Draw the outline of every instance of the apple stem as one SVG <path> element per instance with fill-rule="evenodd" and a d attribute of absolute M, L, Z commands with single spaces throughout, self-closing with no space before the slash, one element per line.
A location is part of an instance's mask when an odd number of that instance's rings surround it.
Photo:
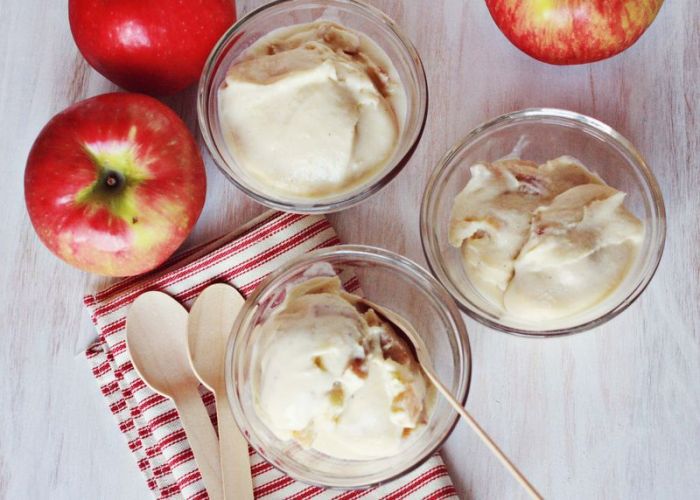
<path fill-rule="evenodd" d="M 122 174 L 116 171 L 108 170 L 104 177 L 104 184 L 108 189 L 113 190 L 120 188 L 124 184 L 124 179 Z"/>

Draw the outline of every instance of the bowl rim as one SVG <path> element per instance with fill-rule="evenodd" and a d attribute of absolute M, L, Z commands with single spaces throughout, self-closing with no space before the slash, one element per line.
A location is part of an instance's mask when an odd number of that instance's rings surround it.
<path fill-rule="evenodd" d="M 427 78 L 421 57 L 414 45 L 392 18 L 377 8 L 361 0 L 332 0 L 332 2 L 346 5 L 350 9 L 359 9 L 368 14 L 380 24 L 384 24 L 400 43 L 401 49 L 405 52 L 412 64 L 416 76 L 418 100 L 416 115 L 418 124 L 409 140 L 409 145 L 404 154 L 394 162 L 386 171 L 360 190 L 351 194 L 346 193 L 333 201 L 325 202 L 297 200 L 293 201 L 284 201 L 272 196 L 264 194 L 239 180 L 220 153 L 216 145 L 210 126 L 208 103 L 211 92 L 209 83 L 216 73 L 224 47 L 241 32 L 249 21 L 280 5 L 289 4 L 291 8 L 308 3 L 319 3 L 319 0 L 274 0 L 253 10 L 237 20 L 217 41 L 206 60 L 197 88 L 197 115 L 199 128 L 206 147 L 217 168 L 240 190 L 259 203 L 270 208 L 294 213 L 311 214 L 333 213 L 353 207 L 375 194 L 386 186 L 401 172 L 413 155 L 422 137 L 427 119 L 429 96 Z"/>
<path fill-rule="evenodd" d="M 227 341 L 225 363 L 225 384 L 230 407 L 237 425 L 251 446 L 260 454 L 258 443 L 254 443 L 238 420 L 248 423 L 241 406 L 237 391 L 234 370 L 234 358 L 240 345 L 238 332 L 243 328 L 244 316 L 249 316 L 254 310 L 251 305 L 255 303 L 260 295 L 278 278 L 293 268 L 316 261 L 320 258 L 342 256 L 364 259 L 375 262 L 388 263 L 392 266 L 399 262 L 404 272 L 412 274 L 430 283 L 434 290 L 441 296 L 439 301 L 445 313 L 454 324 L 455 328 L 450 330 L 455 341 L 458 353 L 466 368 L 459 373 L 463 376 L 463 394 L 455 396 L 462 406 L 466 405 L 471 386 L 473 360 L 470 341 L 467 328 L 459 309 L 451 295 L 445 288 L 430 272 L 408 258 L 383 248 L 359 244 L 340 244 L 311 251 L 289 260 L 267 275 L 246 300 L 237 317 Z M 284 469 L 273 463 L 262 453 L 263 457 L 275 467 L 294 479 L 304 483 L 328 488 L 355 489 L 381 485 L 401 477 L 413 471 L 422 465 L 440 449 L 453 432 L 460 419 L 459 415 L 453 408 L 448 408 L 452 421 L 435 443 L 412 464 L 379 480 L 349 484 L 326 483 Z M 436 393 L 437 398 L 442 397 Z"/>
<path fill-rule="evenodd" d="M 423 194 L 420 212 L 420 234 L 421 244 L 428 266 L 433 274 L 446 288 L 461 310 L 473 319 L 494 330 L 517 336 L 531 338 L 551 338 L 571 335 L 592 329 L 605 323 L 621 313 L 637 299 L 650 283 L 658 268 L 664 251 L 667 227 L 665 205 L 660 187 L 653 173 L 636 147 L 624 136 L 604 122 L 583 114 L 558 108 L 533 107 L 506 113 L 478 125 L 454 144 L 437 163 L 430 175 Z M 630 163 L 641 175 L 651 194 L 651 205 L 657 221 L 657 234 L 651 249 L 652 254 L 651 265 L 636 283 L 629 294 L 619 303 L 599 316 L 580 324 L 565 328 L 556 328 L 548 330 L 511 327 L 484 316 L 477 307 L 456 288 L 443 268 L 442 261 L 439 255 L 436 237 L 430 226 L 430 220 L 437 202 L 434 195 L 436 187 L 440 185 L 443 176 L 454 167 L 453 163 L 456 157 L 480 138 L 484 133 L 508 123 L 544 120 L 548 118 L 569 121 L 597 131 L 623 148 L 635 161 Z"/>

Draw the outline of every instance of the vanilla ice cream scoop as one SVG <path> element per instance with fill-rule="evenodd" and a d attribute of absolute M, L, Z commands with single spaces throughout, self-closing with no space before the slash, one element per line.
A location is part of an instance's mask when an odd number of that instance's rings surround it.
<path fill-rule="evenodd" d="M 601 302 L 621 283 L 634 261 L 644 233 L 643 224 L 623 206 L 624 194 L 609 186 L 574 158 L 564 156 L 538 166 L 531 162 L 514 159 L 473 165 L 471 180 L 454 201 L 449 230 L 450 244 L 460 249 L 466 274 L 480 292 L 514 318 L 529 320 L 557 319 L 581 312 Z"/>
<path fill-rule="evenodd" d="M 369 459 L 395 455 L 427 420 L 430 387 L 414 358 L 405 355 L 409 351 L 393 330 L 370 309 L 358 310 L 354 297 L 343 291 L 338 277 L 316 277 L 303 282 L 288 290 L 285 300 L 259 327 L 259 338 L 253 353 L 254 372 L 253 387 L 257 411 L 261 419 L 279 439 L 294 439 L 302 445 L 337 458 L 348 459 Z"/>
<path fill-rule="evenodd" d="M 219 106 L 224 139 L 235 161 L 265 193 L 298 199 L 322 199 L 345 193 L 370 181 L 390 160 L 397 146 L 405 114 L 405 93 L 396 70 L 384 52 L 364 35 L 328 21 L 319 21 L 275 30 L 254 43 L 229 70 L 219 93 Z"/>
<path fill-rule="evenodd" d="M 533 218 L 530 238 L 521 250 L 514 264 L 514 273 L 504 296 L 504 304 L 507 311 L 516 316 L 535 316 L 545 319 L 556 318 L 581 311 L 600 302 L 613 291 L 626 275 L 635 257 L 643 235 L 642 223 L 623 207 L 625 194 L 608 186 L 591 184 L 584 184 L 570 189 L 556 197 L 549 205 L 538 208 Z"/>
<path fill-rule="evenodd" d="M 461 249 L 463 262 L 471 280 L 489 300 L 502 305 L 503 295 L 512 277 L 515 259 L 529 237 L 532 214 L 540 206 L 549 202 L 553 197 L 569 188 L 581 183 L 601 183 L 603 182 L 572 157 L 562 157 L 539 166 L 532 162 L 515 159 L 502 160 L 491 163 L 480 163 L 471 167 L 471 180 L 454 201 L 449 228 L 449 238 L 450 244 Z"/>

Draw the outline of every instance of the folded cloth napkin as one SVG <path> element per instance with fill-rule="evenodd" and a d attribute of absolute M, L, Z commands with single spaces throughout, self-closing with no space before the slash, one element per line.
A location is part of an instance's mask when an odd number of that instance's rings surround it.
<path fill-rule="evenodd" d="M 249 295 L 266 275 L 291 258 L 315 249 L 338 244 L 337 235 L 323 216 L 306 216 L 276 212 L 267 212 L 236 232 L 178 256 L 163 270 L 144 276 L 125 279 L 103 290 L 85 297 L 84 302 L 98 331 L 98 339 L 87 349 L 86 354 L 100 388 L 146 479 L 149 487 L 157 498 L 206 499 L 207 495 L 176 410 L 171 401 L 153 392 L 138 376 L 127 353 L 125 325 L 127 310 L 135 297 L 148 290 L 159 290 L 170 294 L 188 308 L 201 291 L 214 282 L 228 282 L 245 295 Z M 297 482 L 279 471 L 251 450 L 251 466 L 256 498 L 325 499 L 385 498 L 395 500 L 406 498 L 444 499 L 457 496 L 444 464 L 437 454 L 410 474 L 379 487 L 355 491 L 329 490 Z M 201 395 L 215 424 L 215 415 L 213 395 L 202 388 Z"/>

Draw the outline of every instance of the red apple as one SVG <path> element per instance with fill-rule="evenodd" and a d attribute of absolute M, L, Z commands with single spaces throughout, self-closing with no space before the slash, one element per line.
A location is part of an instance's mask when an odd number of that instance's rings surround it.
<path fill-rule="evenodd" d="M 53 253 L 75 267 L 102 275 L 123 276 L 139 274 L 155 268 L 172 254 L 185 239 L 201 213 L 205 197 L 206 177 L 203 162 L 194 139 L 185 125 L 175 113 L 157 100 L 141 94 L 111 93 L 84 100 L 70 107 L 52 118 L 39 134 L 30 151 L 25 172 L 25 198 L 31 221 L 41 240 Z"/>
<path fill-rule="evenodd" d="M 128 90 L 156 95 L 174 94 L 198 80 L 207 57 L 217 40 L 235 22 L 235 6 L 232 0 L 69 0 L 69 18 L 72 34 L 80 51 L 92 67 L 114 83 Z"/>
<path fill-rule="evenodd" d="M 664 0 L 485 0 L 488 8 L 497 25 L 510 41 L 524 52 L 537 59 L 552 64 L 577 64 L 593 62 L 610 57 L 630 47 L 642 34 L 655 18 Z"/>

